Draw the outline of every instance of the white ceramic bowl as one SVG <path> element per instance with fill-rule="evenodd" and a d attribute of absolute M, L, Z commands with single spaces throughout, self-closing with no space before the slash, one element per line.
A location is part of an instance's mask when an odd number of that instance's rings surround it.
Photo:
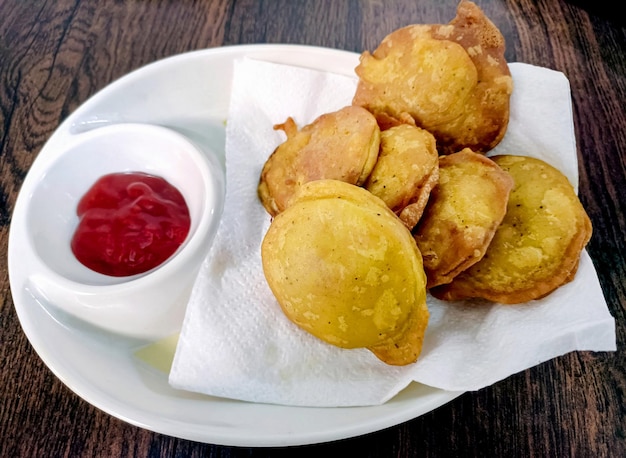
<path fill-rule="evenodd" d="M 177 331 L 180 327 L 191 288 L 217 230 L 223 204 L 224 190 L 223 174 L 219 165 L 184 136 L 167 128 L 144 124 L 117 124 L 74 135 L 61 144 L 53 145 L 59 150 L 55 160 L 40 172 L 28 200 L 26 213 L 28 236 L 36 264 L 29 279 L 29 289 L 49 304 L 82 320 L 109 331 L 140 338 L 159 338 Z M 115 277 L 99 274 L 80 263 L 72 253 L 70 242 L 78 222 L 76 208 L 79 200 L 100 176 L 110 173 L 131 171 L 161 176 L 181 192 L 190 210 L 191 226 L 185 242 L 167 261 L 148 272 L 127 277 Z"/>

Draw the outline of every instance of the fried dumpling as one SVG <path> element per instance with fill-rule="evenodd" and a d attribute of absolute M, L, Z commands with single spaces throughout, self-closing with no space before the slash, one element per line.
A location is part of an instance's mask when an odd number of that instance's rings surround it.
<path fill-rule="evenodd" d="M 506 212 L 509 194 L 513 186 L 513 178 L 494 162 L 484 156 L 465 149 L 458 153 L 441 157 L 439 161 L 439 183 L 432 192 L 429 202 L 422 219 L 414 231 L 414 237 L 422 255 L 429 288 L 450 282 L 458 274 L 480 260 L 485 253 Z"/>
<path fill-rule="evenodd" d="M 376 164 L 364 186 L 368 190 L 381 199 L 396 213 L 409 229 L 413 228 L 419 220 L 425 207 L 432 189 L 438 181 L 438 154 L 434 137 L 428 132 L 418 127 L 405 124 L 393 127 L 381 132 L 380 152 Z"/>
<path fill-rule="evenodd" d="M 506 214 L 483 258 L 478 262 L 460 274 L 451 283 L 431 289 L 434 296 L 446 300 L 457 300 L 469 298 L 481 298 L 506 304 L 522 303 L 543 297 L 574 278 L 582 251 L 590 239 L 592 232 L 591 222 L 568 179 L 557 169 L 539 159 L 521 156 L 503 155 L 491 157 L 493 161 L 512 176 L 515 184 L 510 194 Z"/>
<path fill-rule="evenodd" d="M 429 131 L 436 137 L 440 154 L 450 154 L 468 147 L 476 152 L 485 153 L 497 145 L 504 135 L 509 122 L 509 106 L 513 83 L 504 55 L 505 45 L 504 38 L 498 29 L 473 2 L 462 1 L 457 8 L 457 15 L 449 24 L 421 25 L 410 25 L 397 30 L 385 37 L 373 53 L 364 52 L 356 69 L 359 81 L 352 104 L 364 107 L 374 114 L 383 130 L 402 123 L 414 124 Z"/>
<path fill-rule="evenodd" d="M 348 106 L 335 112 L 323 114 L 311 123 L 299 129 L 291 117 L 274 129 L 284 130 L 287 139 L 277 147 L 265 163 L 262 171 L 258 188 L 258 195 L 264 207 L 271 216 L 275 216 L 287 207 L 291 198 L 301 185 L 310 181 L 322 179 L 334 179 L 361 186 L 370 174 L 378 157 L 380 138 L 380 131 L 376 121 L 372 114 L 360 107 Z"/>
<path fill-rule="evenodd" d="M 393 365 L 405 365 L 416 361 L 420 353 L 429 315 L 426 303 L 425 277 L 420 254 L 410 232 L 384 202 L 363 188 L 335 180 L 319 180 L 304 184 L 288 208 L 274 218 L 264 238 L 261 251 L 263 268 L 266 279 L 280 306 L 288 318 L 300 327 L 325 342 L 343 348 L 367 348 L 383 361 Z"/>

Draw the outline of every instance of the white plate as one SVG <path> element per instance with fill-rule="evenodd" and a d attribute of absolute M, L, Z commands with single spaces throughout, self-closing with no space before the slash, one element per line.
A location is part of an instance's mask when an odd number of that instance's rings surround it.
<path fill-rule="evenodd" d="M 450 401 L 460 394 L 413 384 L 384 405 L 358 408 L 303 408 L 249 403 L 177 391 L 168 386 L 166 375 L 143 365 L 133 356 L 134 350 L 143 343 L 103 332 L 51 310 L 29 293 L 27 278 L 30 274 L 25 238 L 24 206 L 34 185 L 34 171 L 46 166 L 51 146 L 76 132 L 115 122 L 140 122 L 167 126 L 179 130 L 200 144 L 220 153 L 223 162 L 224 140 L 224 123 L 227 116 L 233 61 L 244 56 L 352 75 L 358 60 L 358 54 L 322 48 L 288 45 L 249 45 L 202 50 L 167 58 L 137 70 L 110 85 L 83 104 L 54 133 L 37 158 L 25 180 L 15 207 L 9 239 L 9 277 L 16 310 L 23 329 L 39 356 L 63 383 L 89 403 L 114 416 L 134 425 L 168 435 L 206 443 L 240 446 L 283 446 L 319 443 L 361 435 L 398 424 L 426 413 Z"/>

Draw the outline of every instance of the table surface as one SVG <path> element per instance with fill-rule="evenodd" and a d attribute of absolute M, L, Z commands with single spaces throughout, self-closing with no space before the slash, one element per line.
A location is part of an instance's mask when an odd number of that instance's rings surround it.
<path fill-rule="evenodd" d="M 617 323 L 617 351 L 606 353 L 575 352 L 553 359 L 481 390 L 465 394 L 427 414 L 378 432 L 335 442 L 291 448 L 241 448 L 199 443 L 170 437 L 132 426 L 95 408 L 69 390 L 38 358 L 20 327 L 10 292 L 7 264 L 7 247 L 11 216 L 21 184 L 41 147 L 63 120 L 95 92 L 134 69 L 165 57 L 198 49 L 249 43 L 288 43 L 313 45 L 359 52 L 373 50 L 385 35 L 404 25 L 416 23 L 446 23 L 454 16 L 457 1 L 303 0 L 124 1 L 120 0 L 0 0 L 0 456 L 291 456 L 295 454 L 353 453 L 357 456 L 549 456 L 608 457 L 626 456 L 626 354 L 624 350 L 626 326 L 625 217 L 623 210 L 626 186 L 626 27 L 617 3 L 552 0 L 480 0 L 476 2 L 500 29 L 507 40 L 506 60 L 530 63 L 562 71 L 570 79 L 580 172 L 580 198 L 592 221 L 595 231 L 587 248 L 597 270 L 609 308 Z"/>

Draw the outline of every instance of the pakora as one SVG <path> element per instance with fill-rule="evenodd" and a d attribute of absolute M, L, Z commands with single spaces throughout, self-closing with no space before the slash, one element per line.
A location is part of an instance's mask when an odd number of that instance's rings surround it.
<path fill-rule="evenodd" d="M 466 148 L 460 152 L 439 158 L 439 183 L 432 192 L 423 217 L 414 232 L 414 237 L 422 255 L 427 278 L 427 288 L 451 282 L 455 276 L 480 260 L 486 251 L 505 215 L 510 191 L 513 187 L 513 179 L 493 161 Z"/>
<path fill-rule="evenodd" d="M 502 139 L 507 129 L 510 112 L 510 98 L 513 88 L 513 81 L 504 55 L 505 41 L 499 29 L 488 19 L 476 4 L 463 0 L 458 6 L 456 17 L 447 24 L 419 24 L 403 27 L 387 35 L 373 53 L 363 52 L 356 70 L 359 80 L 352 104 L 368 109 L 375 115 L 382 129 L 405 123 L 417 125 L 431 132 L 435 136 L 440 154 L 451 154 L 467 147 L 478 153 L 485 153 L 494 148 Z"/>
<path fill-rule="evenodd" d="M 380 139 L 380 130 L 373 115 L 363 108 L 352 106 L 347 106 L 337 111 L 321 115 L 311 123 L 299 129 L 294 120 L 290 117 L 282 124 L 273 127 L 285 132 L 287 139 L 277 147 L 264 164 L 258 187 L 258 195 L 264 207 L 271 216 L 275 216 L 287 207 L 291 198 L 300 186 L 310 181 L 321 179 L 334 179 L 361 186 L 370 174 L 378 158 Z"/>
<path fill-rule="evenodd" d="M 436 297 L 446 300 L 457 300 L 469 298 L 481 298 L 505 304 L 521 303 L 544 297 L 559 287 L 573 280 L 579 264 L 580 255 L 592 235 L 591 222 L 568 179 L 557 169 L 542 160 L 523 156 L 501 155 L 490 158 L 512 176 L 515 184 L 510 194 L 506 214 L 482 259 L 455 277 L 451 283 L 433 288 L 430 292 Z"/>
<path fill-rule="evenodd" d="M 406 365 L 416 361 L 421 351 L 422 343 L 429 316 L 426 300 L 426 279 L 420 254 L 410 232 L 384 202 L 363 188 L 336 180 L 318 180 L 304 184 L 294 198 L 290 206 L 274 218 L 263 240 L 261 249 L 263 270 L 268 284 L 284 313 L 295 324 L 323 341 L 341 348 L 367 348 L 381 360 L 390 365 Z"/>
<path fill-rule="evenodd" d="M 438 154 L 434 137 L 428 132 L 420 128 L 409 125 L 400 125 L 381 132 L 380 150 L 378 159 L 364 187 L 381 199 L 396 213 L 409 229 L 413 228 L 419 220 L 425 207 L 432 189 L 438 181 Z"/>

